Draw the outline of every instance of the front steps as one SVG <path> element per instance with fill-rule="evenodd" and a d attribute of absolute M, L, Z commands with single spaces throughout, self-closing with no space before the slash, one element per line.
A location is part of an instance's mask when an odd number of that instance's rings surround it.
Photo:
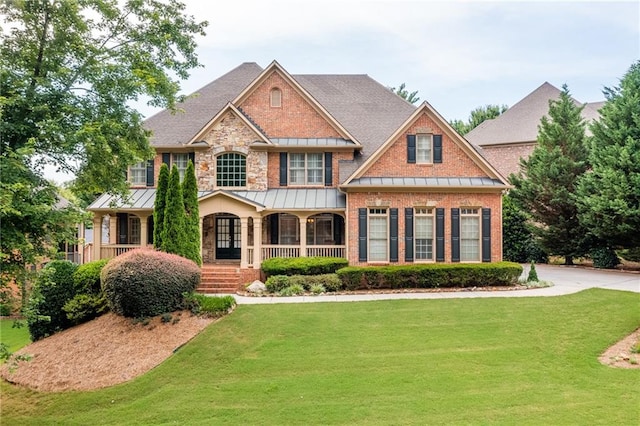
<path fill-rule="evenodd" d="M 202 273 L 201 282 L 195 292 L 208 294 L 225 293 L 235 293 L 241 284 L 240 264 L 206 264 L 202 266 Z"/>

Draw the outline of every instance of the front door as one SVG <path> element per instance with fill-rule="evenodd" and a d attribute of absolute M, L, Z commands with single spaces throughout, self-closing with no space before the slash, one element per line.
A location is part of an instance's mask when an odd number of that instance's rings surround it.
<path fill-rule="evenodd" d="M 216 217 L 216 259 L 228 259 L 239 260 L 241 256 L 241 232 L 240 219 L 237 217 Z"/>

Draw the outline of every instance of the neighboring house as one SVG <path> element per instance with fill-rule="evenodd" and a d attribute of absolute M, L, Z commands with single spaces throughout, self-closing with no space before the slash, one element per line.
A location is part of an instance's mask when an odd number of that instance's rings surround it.
<path fill-rule="evenodd" d="M 153 208 L 160 164 L 176 165 L 182 174 L 189 160 L 194 161 L 198 181 L 203 263 L 208 264 L 232 264 L 238 274 L 237 285 L 258 278 L 261 261 L 272 257 L 335 256 L 348 258 L 350 265 L 399 264 L 430 262 L 493 262 L 502 260 L 501 194 L 509 186 L 504 178 L 426 102 L 416 108 L 367 75 L 291 75 L 275 61 L 264 70 L 254 63 L 244 63 L 206 86 L 180 106 L 184 113 L 161 112 L 145 121 L 145 126 L 154 133 L 150 142 L 157 152 L 155 159 L 130 167 L 129 176 L 132 187 L 131 196 L 125 204 L 105 194 L 88 207 L 94 214 L 95 258 L 111 257 L 136 247 L 152 244 Z M 101 233 L 107 218 L 109 222 L 109 243 L 104 245 Z"/>
<path fill-rule="evenodd" d="M 520 158 L 528 158 L 537 144 L 538 128 L 542 117 L 548 115 L 549 101 L 559 99 L 561 90 L 546 82 L 495 119 L 485 121 L 465 135 L 466 139 L 482 149 L 483 156 L 494 165 L 502 175 L 508 178 L 511 173 L 517 174 L 520 168 L 519 164 Z M 599 118 L 599 109 L 604 105 L 604 101 L 584 104 L 574 100 L 577 106 L 585 105 L 581 115 L 588 123 Z"/>

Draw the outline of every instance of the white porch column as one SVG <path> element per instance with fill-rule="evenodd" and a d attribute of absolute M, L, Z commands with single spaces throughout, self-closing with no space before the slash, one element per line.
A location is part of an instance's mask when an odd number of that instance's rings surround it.
<path fill-rule="evenodd" d="M 306 225 L 308 216 L 307 215 L 303 216 L 299 216 L 300 238 L 300 257 L 307 257 L 307 227 Z"/>
<path fill-rule="evenodd" d="M 240 268 L 247 268 L 248 266 L 247 258 L 248 236 L 248 217 L 240 217 L 241 227 L 241 243 L 240 248 L 241 246 L 240 254 L 241 252 L 241 257 Z"/>
<path fill-rule="evenodd" d="M 118 242 L 117 228 L 118 216 L 116 215 L 109 215 L 109 244 L 117 244 Z"/>
<path fill-rule="evenodd" d="M 140 221 L 140 245 L 142 248 L 146 248 L 148 243 L 148 225 L 147 227 L 148 216 L 138 215 L 138 217 Z"/>
<path fill-rule="evenodd" d="M 200 254 L 202 261 L 203 265 L 205 263 L 204 260 L 203 248 L 204 240 L 203 228 L 204 226 L 203 221 L 204 223 L 204 217 L 199 217 L 199 222 L 200 242 Z"/>
<path fill-rule="evenodd" d="M 101 252 L 102 226 L 102 213 L 94 213 L 93 222 L 93 251 L 94 249 L 93 256 L 93 260 L 97 260 L 101 259 L 100 252 Z"/>
<path fill-rule="evenodd" d="M 254 240 L 253 263 L 253 269 L 259 269 L 261 264 L 262 256 L 261 250 L 262 242 L 262 217 L 258 216 L 258 217 L 253 216 L 254 236 Z"/>

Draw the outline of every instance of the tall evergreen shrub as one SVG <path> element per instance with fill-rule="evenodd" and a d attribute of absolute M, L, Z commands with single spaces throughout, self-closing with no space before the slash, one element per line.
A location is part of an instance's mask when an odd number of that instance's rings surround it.
<path fill-rule="evenodd" d="M 162 236 L 162 241 L 161 250 L 170 253 L 185 256 L 186 235 L 185 234 L 185 215 L 182 191 L 178 169 L 175 164 L 171 170 L 166 198 Z"/>
<path fill-rule="evenodd" d="M 163 163 L 160 169 L 156 194 L 153 217 L 154 219 L 154 230 L 153 241 L 155 249 L 161 249 L 162 245 L 162 238 L 164 227 L 164 223 L 166 200 L 166 194 L 168 189 L 169 179 L 169 170 L 167 164 Z"/>
<path fill-rule="evenodd" d="M 202 265 L 201 252 L 201 241 L 199 220 L 198 193 L 197 183 L 194 164 L 189 160 L 182 187 L 185 216 L 185 234 L 186 236 L 184 257 L 194 261 L 197 265 Z"/>

